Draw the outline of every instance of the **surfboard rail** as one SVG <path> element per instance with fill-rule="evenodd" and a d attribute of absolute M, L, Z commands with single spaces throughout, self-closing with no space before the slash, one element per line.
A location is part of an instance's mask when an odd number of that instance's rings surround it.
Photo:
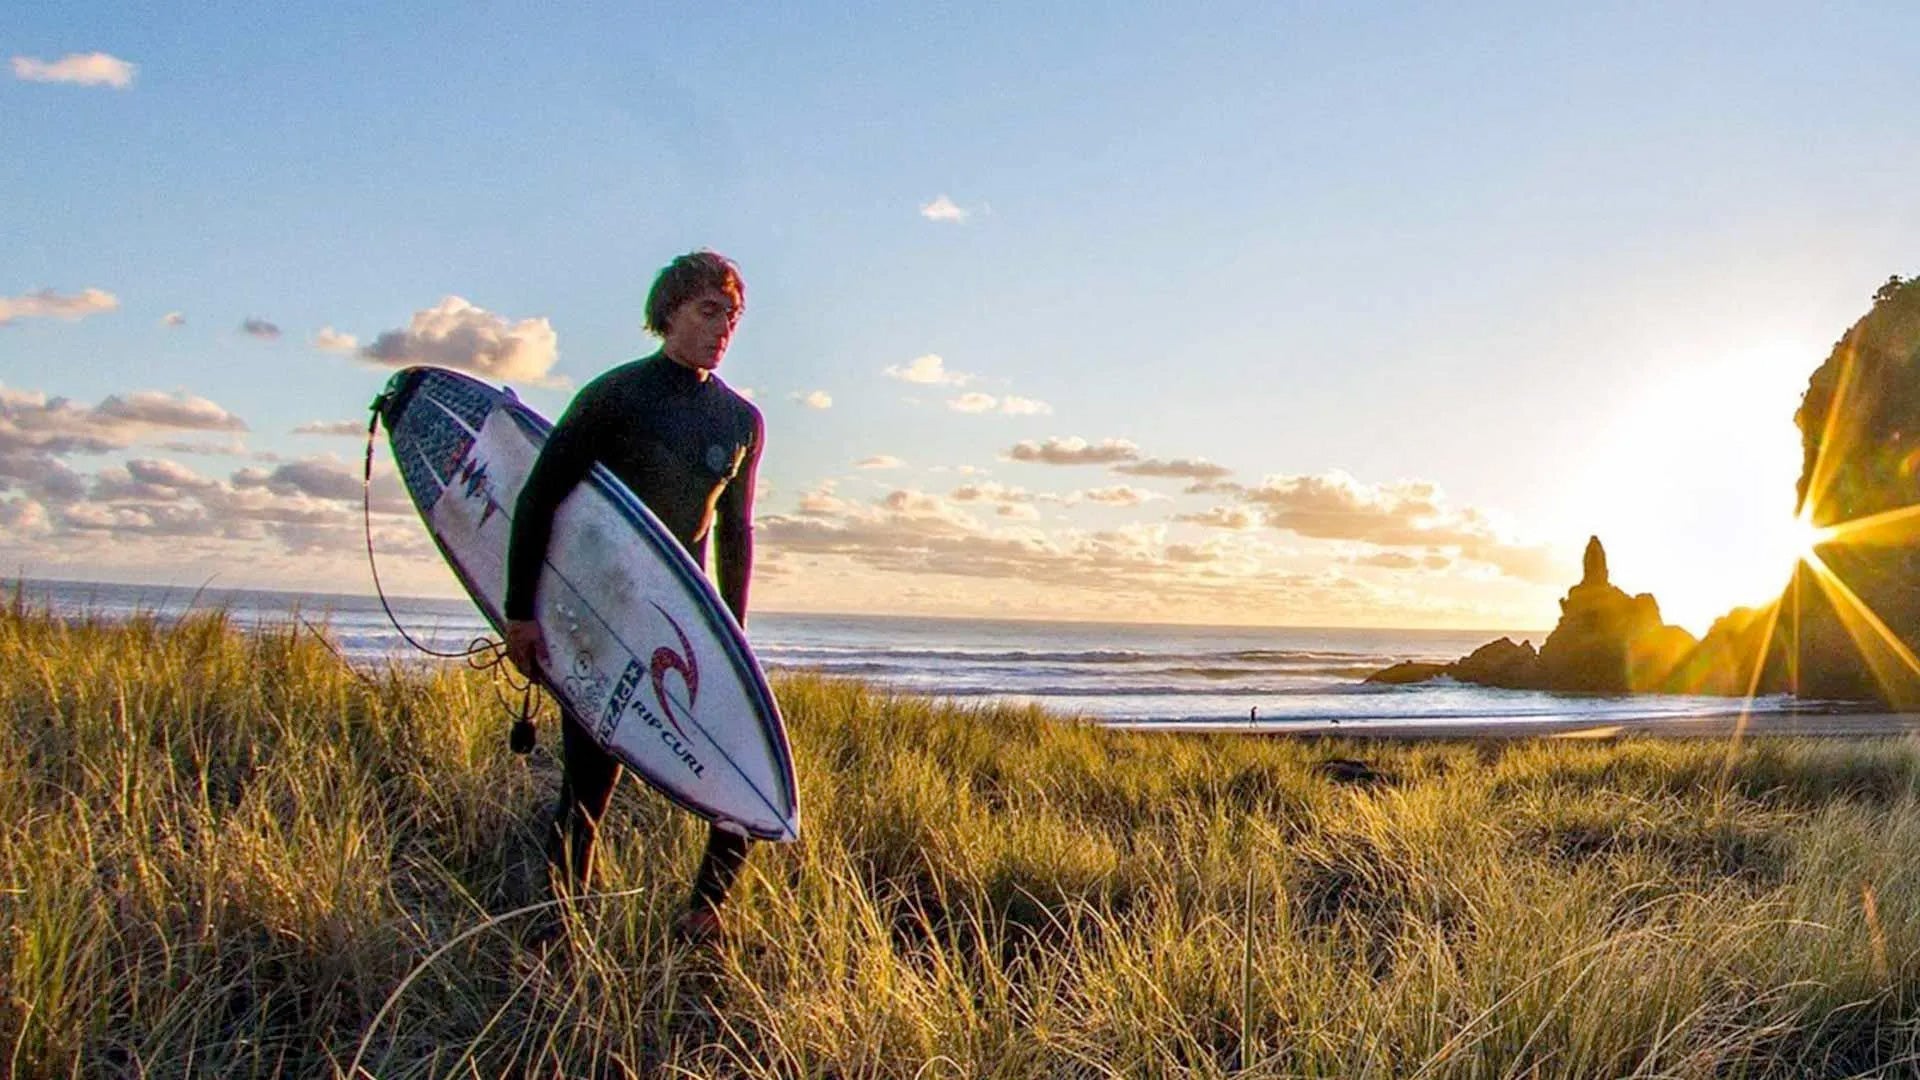
<path fill-rule="evenodd" d="M 605 747 L 674 803 L 711 820 L 731 822 L 761 840 L 797 840 L 800 818 L 791 751 L 777 702 L 743 631 L 698 565 L 642 501 L 598 463 L 560 505 L 537 591 L 537 611 L 552 661 L 540 682 Z M 392 376 L 379 406 L 401 477 L 435 544 L 490 624 L 503 631 L 506 556 L 515 501 L 553 425 L 510 393 L 446 368 L 410 367 Z"/>

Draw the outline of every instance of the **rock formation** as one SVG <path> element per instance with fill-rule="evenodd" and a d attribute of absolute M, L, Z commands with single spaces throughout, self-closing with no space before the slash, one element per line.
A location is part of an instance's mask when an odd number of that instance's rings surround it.
<path fill-rule="evenodd" d="M 1668 673 L 1696 646 L 1692 635 L 1679 627 L 1663 625 L 1656 599 L 1648 592 L 1631 596 L 1609 582 L 1604 550 L 1597 536 L 1589 540 L 1585 558 L 1585 576 L 1560 603 L 1563 617 L 1539 649 L 1539 685 L 1547 689 L 1610 693 L 1661 689 Z"/>
<path fill-rule="evenodd" d="M 1540 685 L 1539 656 L 1529 640 L 1515 645 L 1510 638 L 1503 637 L 1477 649 L 1472 653 L 1448 666 L 1448 674 L 1461 681 L 1484 685 L 1514 688 L 1532 688 Z"/>
<path fill-rule="evenodd" d="M 1657 602 L 1651 594 L 1629 595 L 1610 583 L 1604 549 L 1598 537 L 1591 537 L 1585 551 L 1583 577 L 1560 602 L 1562 618 L 1536 653 L 1530 642 L 1514 643 L 1508 638 L 1499 639 L 1448 665 L 1400 664 L 1369 677 L 1372 682 L 1404 683 L 1444 674 L 1464 682 L 1497 687 L 1575 692 L 1618 693 L 1663 689 L 1669 676 L 1695 649 L 1695 640 L 1683 628 L 1662 624 Z"/>
<path fill-rule="evenodd" d="M 1920 674 L 1899 654 L 1920 648 L 1920 526 L 1900 518 L 1883 527 L 1858 528 L 1858 523 L 1920 503 L 1920 309 L 1920 280 L 1892 278 L 1875 294 L 1872 308 L 1840 338 L 1823 364 L 1813 372 L 1795 421 L 1802 434 L 1803 464 L 1795 489 L 1801 511 L 1818 527 L 1843 526 L 1841 534 L 1815 552 L 1826 574 L 1802 563 L 1777 601 L 1759 609 L 1736 609 L 1716 621 L 1694 654 L 1670 680 L 1671 687 L 1713 693 L 1792 692 L 1806 698 L 1869 701 L 1904 709 L 1920 708 Z"/>
<path fill-rule="evenodd" d="M 1795 492 L 1816 527 L 1855 523 L 1920 503 L 1920 281 L 1894 278 L 1877 292 L 1871 310 L 1847 331 L 1811 379 L 1796 420 L 1802 434 L 1803 466 Z M 1769 675 L 1810 697 L 1871 699 L 1901 708 L 1920 708 L 1920 677 L 1899 654 L 1920 645 L 1920 529 L 1910 523 L 1843 534 L 1817 551 L 1821 561 L 1858 601 L 1845 598 L 1804 565 L 1780 601 L 1783 619 L 1793 626 L 1794 662 Z M 1873 613 L 1898 644 L 1889 643 L 1860 616 L 1860 608 Z"/>

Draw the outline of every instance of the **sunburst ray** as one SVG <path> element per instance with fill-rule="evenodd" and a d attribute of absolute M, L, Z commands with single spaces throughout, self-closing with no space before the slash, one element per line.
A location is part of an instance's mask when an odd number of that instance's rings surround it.
<path fill-rule="evenodd" d="M 1821 425 L 1818 447 L 1797 514 L 1819 526 L 1828 526 L 1831 508 L 1827 503 L 1831 485 L 1854 439 L 1853 425 L 1844 422 L 1855 379 L 1857 349 L 1850 339 L 1843 343 L 1839 351 L 1839 368 Z"/>
<path fill-rule="evenodd" d="M 1833 605 L 1834 612 L 1883 692 L 1884 699 L 1898 708 L 1920 703 L 1920 659 L 1817 553 L 1809 553 L 1804 560 L 1822 591 Z"/>
<path fill-rule="evenodd" d="M 1920 539 L 1920 502 L 1825 527 L 1816 533 L 1816 545 L 1845 544 L 1861 546 L 1904 546 Z"/>
<path fill-rule="evenodd" d="M 1766 668 L 1779 618 L 1781 602 L 1777 600 L 1767 606 L 1765 628 L 1758 637 L 1745 692 L 1729 740 L 1727 754 L 1722 768 L 1720 780 L 1723 791 L 1730 778 L 1742 740 L 1750 721 L 1753 703 Z"/>

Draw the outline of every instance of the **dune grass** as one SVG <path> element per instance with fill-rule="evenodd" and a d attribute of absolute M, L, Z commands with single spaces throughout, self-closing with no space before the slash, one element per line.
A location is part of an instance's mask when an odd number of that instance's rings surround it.
<path fill-rule="evenodd" d="M 940 1076 L 1714 1077 L 1899 1074 L 1920 1062 L 1920 750 L 1912 741 L 1750 741 L 1734 755 L 1714 741 L 1400 745 L 1111 732 L 1016 709 L 945 704 L 807 676 L 777 681 L 803 784 L 804 839 L 755 849 L 722 947 L 690 950 L 671 939 L 703 831 L 636 783 L 622 786 L 605 833 L 600 893 L 554 903 L 537 842 L 556 782 L 548 728 L 531 759 L 508 753 L 505 718 L 485 677 L 462 669 L 355 674 L 307 631 L 241 632 L 217 613 L 174 625 L 56 620 L 16 605 L 0 618 L 0 1063 L 10 1075 L 439 1076 L 553 1075 Z M 1362 757 L 1377 776 L 1343 783 L 1322 764 Z"/>

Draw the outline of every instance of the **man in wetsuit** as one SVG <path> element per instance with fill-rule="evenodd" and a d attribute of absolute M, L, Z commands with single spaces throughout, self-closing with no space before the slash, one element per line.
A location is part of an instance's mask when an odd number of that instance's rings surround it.
<path fill-rule="evenodd" d="M 736 619 L 744 627 L 752 562 L 752 499 L 765 430 L 758 410 L 714 375 L 742 313 L 745 287 L 735 264 L 714 252 L 700 251 L 676 258 L 655 280 L 646 303 L 646 326 L 664 342 L 658 353 L 614 368 L 586 384 L 554 427 L 517 502 L 507 564 L 506 645 L 510 659 L 529 677 L 549 660 L 535 615 L 536 586 L 558 505 L 596 462 L 605 464 L 656 516 L 704 569 L 707 537 L 714 537 L 720 595 Z M 621 764 L 597 743 L 579 717 L 563 710 L 563 778 L 547 857 L 574 887 L 584 887 L 591 878 L 596 831 L 621 773 Z M 731 823 L 713 824 L 681 933 L 698 941 L 719 933 L 721 904 L 747 853 L 747 835 Z"/>

